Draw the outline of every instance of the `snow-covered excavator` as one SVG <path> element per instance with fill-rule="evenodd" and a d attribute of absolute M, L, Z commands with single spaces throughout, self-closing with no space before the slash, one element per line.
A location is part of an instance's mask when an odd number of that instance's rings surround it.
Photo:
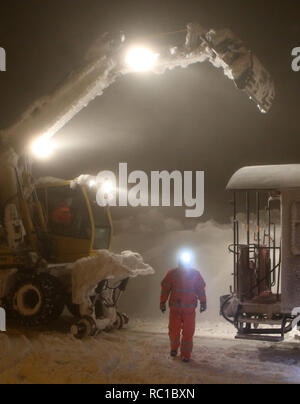
<path fill-rule="evenodd" d="M 116 306 L 120 293 L 125 290 L 129 278 L 136 275 L 139 269 L 145 270 L 145 265 L 137 254 L 109 255 L 112 239 L 112 222 L 109 209 L 97 206 L 93 189 L 86 183 L 49 178 L 35 179 L 31 167 L 31 147 L 33 143 L 39 147 L 50 147 L 51 138 L 68 122 L 119 77 L 139 70 L 125 58 L 133 42 L 122 34 L 111 36 L 106 34 L 90 48 L 81 67 L 70 74 L 62 84 L 52 93 L 35 102 L 14 125 L 0 132 L 0 304 L 6 308 L 8 315 L 26 326 L 47 324 L 59 317 L 66 304 L 77 319 L 72 331 L 75 336 L 93 335 L 98 330 L 122 326 L 127 321 L 127 317 L 117 312 Z M 154 50 L 151 69 L 154 73 L 162 73 L 169 69 L 206 61 L 223 70 L 226 75 L 257 104 L 261 112 L 268 113 L 275 95 L 274 86 L 269 74 L 254 55 L 228 30 L 217 31 L 205 29 L 198 24 L 189 24 L 186 29 L 180 32 L 180 43 L 172 43 L 173 34 L 161 35 Z M 112 275 L 112 267 L 118 275 L 115 286 L 108 285 L 108 280 Z M 97 265 L 104 270 L 97 273 Z M 74 273 L 69 274 L 71 266 Z"/>

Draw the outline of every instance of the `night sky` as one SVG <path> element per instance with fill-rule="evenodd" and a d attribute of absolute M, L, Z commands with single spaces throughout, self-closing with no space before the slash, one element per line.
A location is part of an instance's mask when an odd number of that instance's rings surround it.
<path fill-rule="evenodd" d="M 35 164 L 36 174 L 73 178 L 82 173 L 95 173 L 104 169 L 116 170 L 119 162 L 128 162 L 130 170 L 204 170 L 206 174 L 206 207 L 204 219 L 212 218 L 225 223 L 230 215 L 230 195 L 224 191 L 228 180 L 235 170 L 246 165 L 292 163 L 300 163 L 299 113 L 300 97 L 299 87 L 300 73 L 291 71 L 292 49 L 300 44 L 300 2 L 291 0 L 197 1 L 143 1 L 57 0 L 11 0 L 1 3 L 0 22 L 0 46 L 5 48 L 7 53 L 7 72 L 0 73 L 0 127 L 4 128 L 13 123 L 32 101 L 54 89 L 70 71 L 79 65 L 89 46 L 104 32 L 124 31 L 132 37 L 171 31 L 184 28 L 188 22 L 195 21 L 208 28 L 230 28 L 258 57 L 274 78 L 277 96 L 273 107 L 267 115 L 260 114 L 254 103 L 250 102 L 222 73 L 207 63 L 194 65 L 186 69 L 177 69 L 164 75 L 136 74 L 122 78 L 75 118 L 57 135 L 64 146 L 53 159 Z M 181 209 L 169 209 L 169 215 L 184 217 Z M 122 210 L 114 209 L 115 216 L 127 214 Z"/>

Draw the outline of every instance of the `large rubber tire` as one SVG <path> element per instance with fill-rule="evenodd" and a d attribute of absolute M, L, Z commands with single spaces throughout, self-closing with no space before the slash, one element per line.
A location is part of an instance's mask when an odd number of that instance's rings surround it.
<path fill-rule="evenodd" d="M 62 313 L 65 306 L 65 302 L 63 286 L 58 279 L 51 275 L 47 274 L 39 274 L 31 276 L 21 275 L 17 280 L 8 297 L 8 304 L 9 308 L 8 313 L 8 317 L 11 317 L 23 326 L 31 327 L 43 325 L 47 325 L 56 320 Z"/>

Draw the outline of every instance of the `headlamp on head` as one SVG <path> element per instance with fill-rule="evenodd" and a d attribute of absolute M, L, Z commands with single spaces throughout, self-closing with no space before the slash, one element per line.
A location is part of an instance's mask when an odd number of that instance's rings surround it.
<path fill-rule="evenodd" d="M 184 251 L 182 251 L 179 255 L 179 263 L 180 267 L 188 267 L 192 264 L 193 256 L 191 252 L 186 250 Z"/>

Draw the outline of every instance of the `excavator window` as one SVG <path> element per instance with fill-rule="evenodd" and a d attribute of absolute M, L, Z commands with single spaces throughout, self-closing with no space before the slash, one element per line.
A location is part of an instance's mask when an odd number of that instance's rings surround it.
<path fill-rule="evenodd" d="M 92 209 L 95 225 L 95 234 L 94 247 L 93 245 L 94 250 L 105 249 L 109 248 L 111 232 L 111 227 L 107 213 L 106 209 L 99 207 L 96 202 L 91 202 Z"/>
<path fill-rule="evenodd" d="M 89 208 L 88 204 L 81 187 L 77 187 L 73 189 L 68 185 L 63 186 L 54 186 L 37 189 L 38 197 L 46 214 L 46 219 L 49 232 L 54 236 L 60 236 L 74 239 L 91 240 L 93 236 L 93 232 Z M 87 195 L 89 200 L 89 204 L 92 211 L 94 226 L 94 237 L 93 250 L 108 249 L 110 245 L 111 235 L 111 225 L 107 209 L 99 206 L 95 199 L 95 195 L 88 189 Z"/>
<path fill-rule="evenodd" d="M 69 185 L 66 186 L 50 187 L 45 190 L 46 194 L 46 204 L 45 209 L 47 213 L 48 223 L 48 228 L 53 235 L 73 238 L 90 240 L 92 236 L 92 228 L 87 204 L 81 189 L 79 188 L 73 189 L 72 190 Z M 41 203 L 44 199 L 40 197 Z"/>

